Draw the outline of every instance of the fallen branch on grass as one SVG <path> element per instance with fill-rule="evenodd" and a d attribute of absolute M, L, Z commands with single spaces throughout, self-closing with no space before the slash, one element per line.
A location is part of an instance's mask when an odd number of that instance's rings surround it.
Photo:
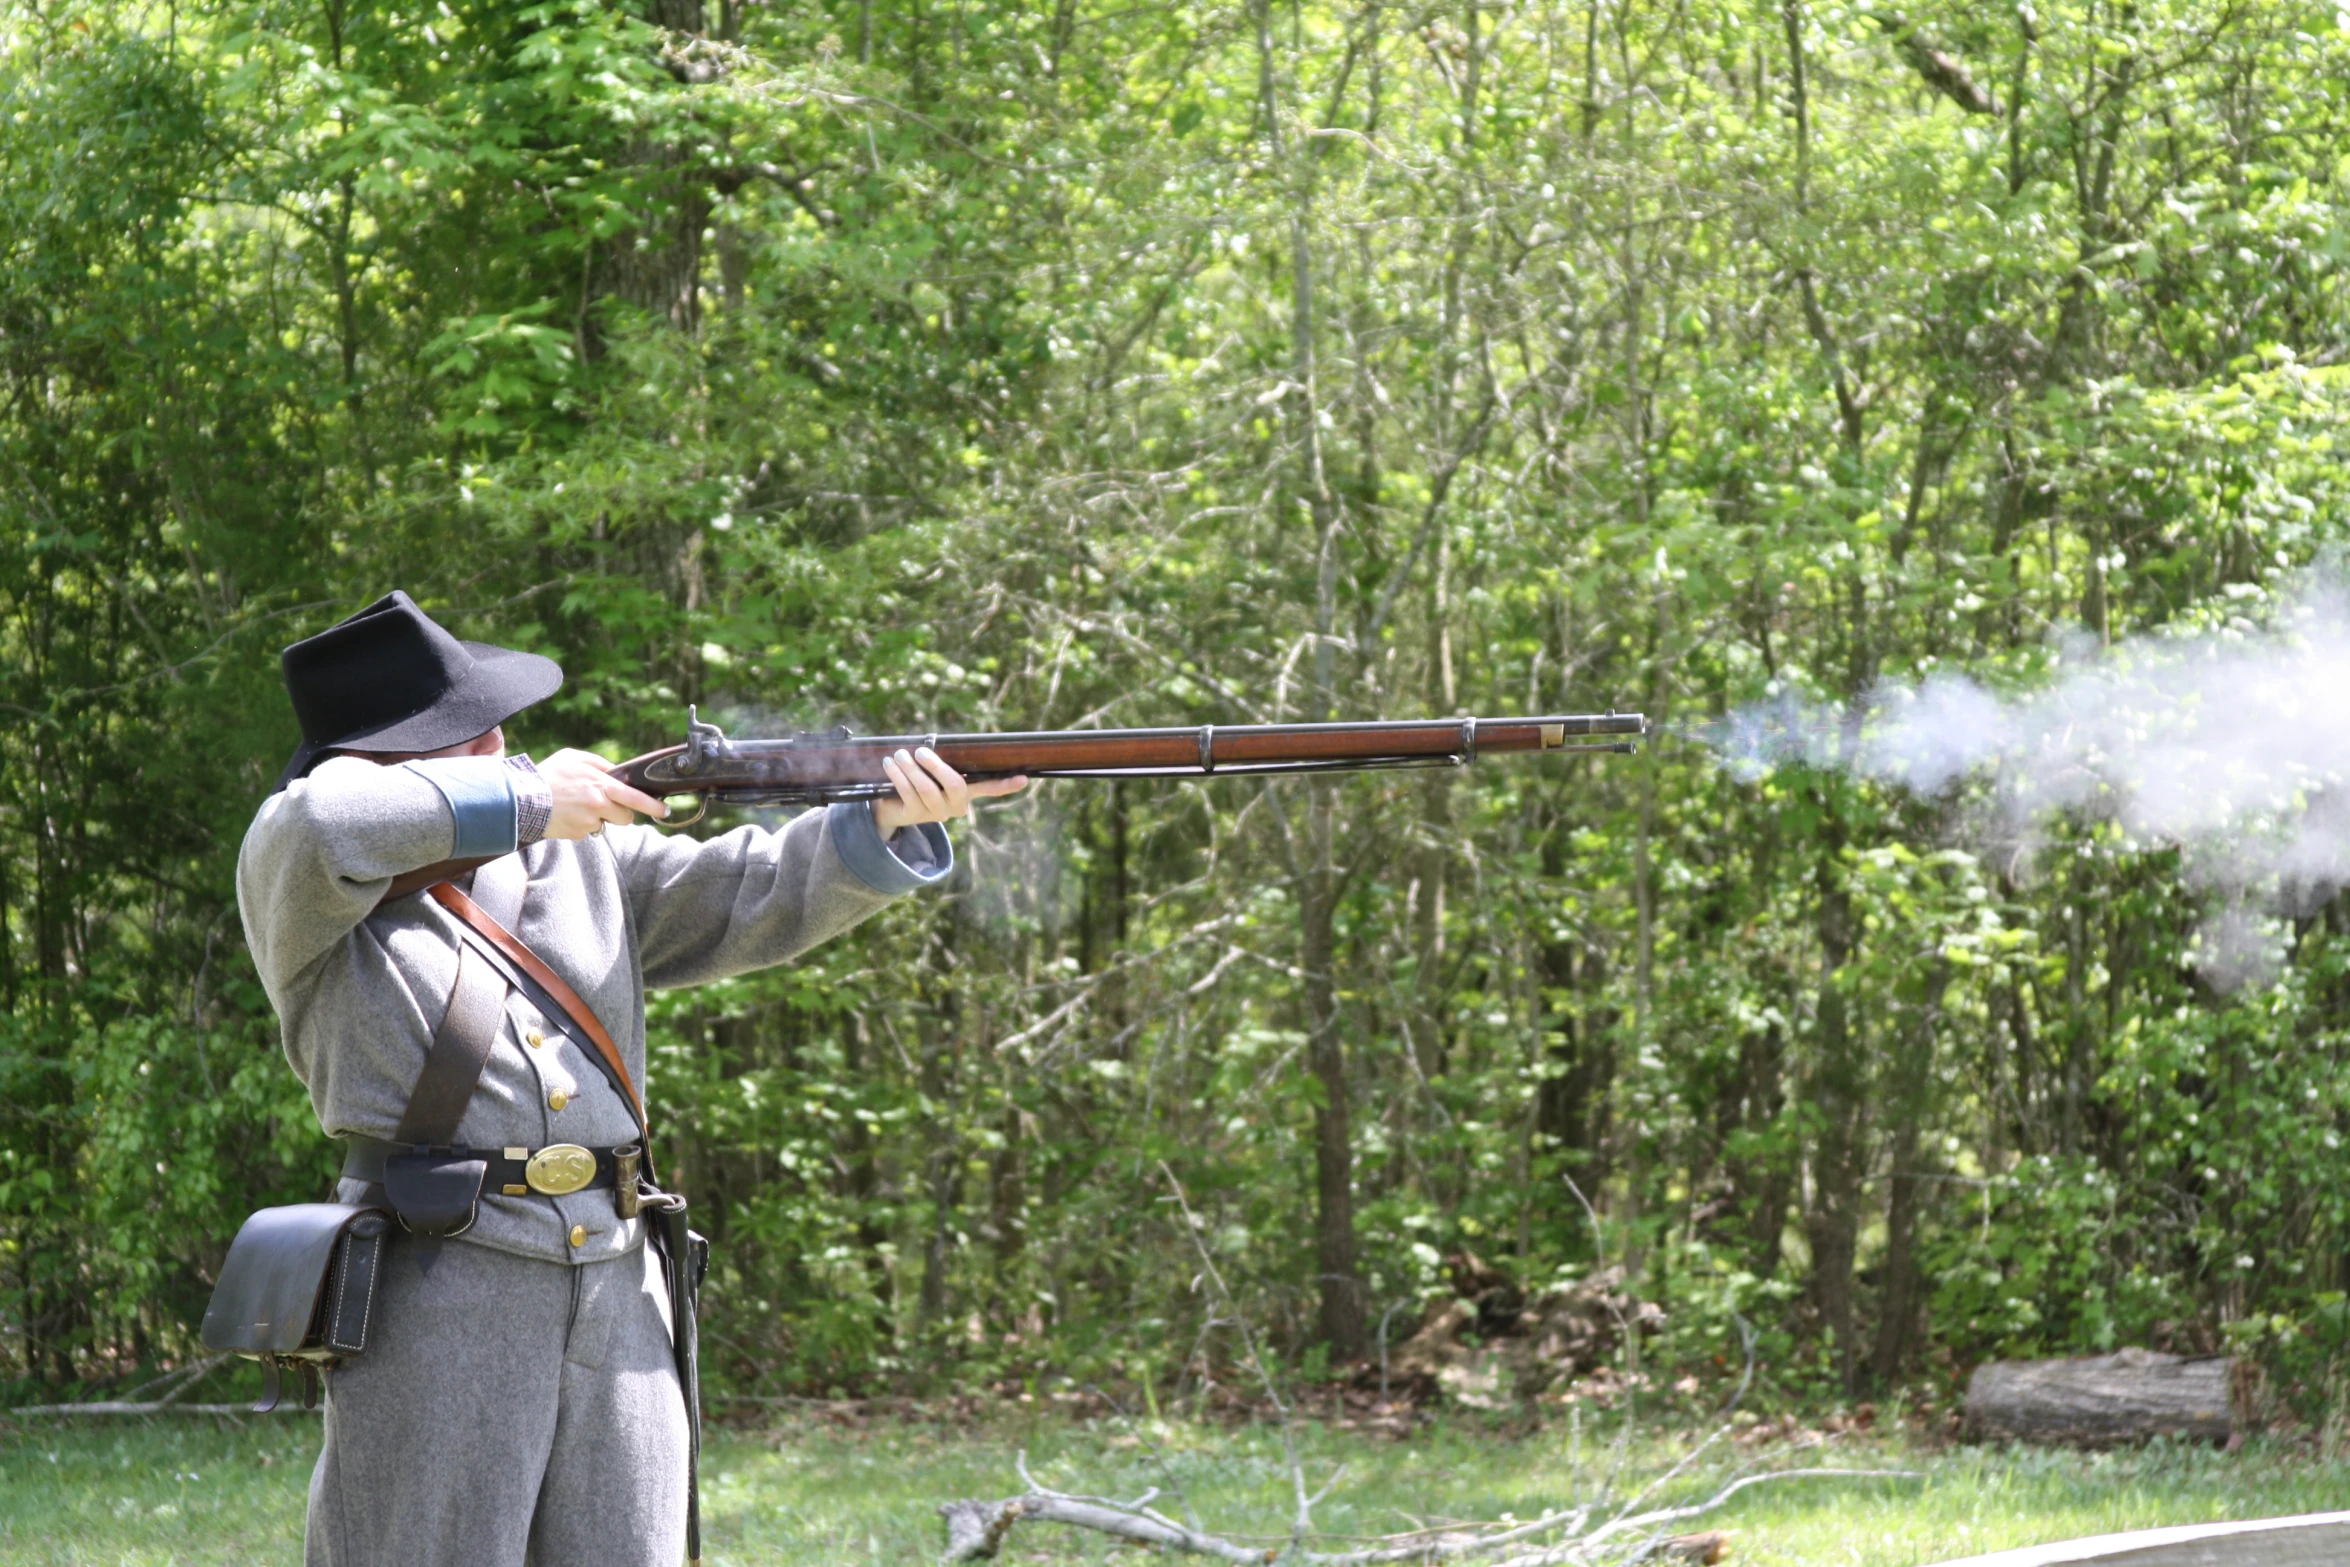
<path fill-rule="evenodd" d="M 122 1400 L 24 1406 L 4 1411 L 8 1416 L 48 1416 L 71 1415 L 110 1416 L 147 1416 L 170 1413 L 203 1414 L 239 1414 L 252 1412 L 250 1404 L 188 1404 L 180 1401 L 206 1376 L 235 1357 L 229 1353 L 218 1353 L 198 1360 L 152 1380 L 131 1391 L 135 1393 L 168 1386 L 170 1390 L 152 1401 Z"/>
<path fill-rule="evenodd" d="M 0 1417 L 127 1416 L 184 1415 L 211 1416 L 241 1416 L 255 1414 L 251 1401 L 229 1403 L 199 1403 L 94 1401 L 90 1402 L 22 1406 L 0 1410 Z M 279 1411 L 300 1413 L 299 1403 L 280 1404 Z"/>
<path fill-rule="evenodd" d="M 1039 1485 L 1023 1463 L 1020 1470 L 1030 1489 L 1020 1497 L 994 1502 L 961 1499 L 939 1506 L 948 1534 L 945 1562 L 993 1561 L 1016 1522 L 1055 1523 L 1247 1567 L 1284 1561 L 1299 1567 L 1383 1567 L 1388 1564 L 1476 1561 L 1495 1567 L 1567 1567 L 1574 1564 L 1720 1561 L 1729 1537 L 1721 1531 L 1664 1537 L 1661 1528 L 1712 1513 L 1748 1487 L 1774 1481 L 1813 1478 L 1917 1479 L 1915 1471 L 1810 1468 L 1741 1476 L 1698 1504 L 1623 1515 L 1595 1524 L 1591 1507 L 1571 1507 L 1507 1529 L 1396 1536 L 1353 1551 L 1307 1551 L 1293 1540 L 1273 1545 L 1245 1542 L 1186 1526 L 1154 1508 L 1155 1490 L 1130 1503 L 1060 1492 Z M 1537 1545 L 1544 1536 L 1566 1535 Z"/>

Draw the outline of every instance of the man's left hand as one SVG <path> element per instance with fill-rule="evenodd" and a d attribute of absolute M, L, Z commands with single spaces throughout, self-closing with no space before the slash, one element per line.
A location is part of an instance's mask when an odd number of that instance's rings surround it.
<path fill-rule="evenodd" d="M 1026 777 L 969 782 L 927 746 L 910 752 L 902 749 L 884 758 L 883 766 L 897 796 L 874 801 L 875 822 L 884 839 L 904 827 L 968 816 L 974 799 L 1007 796 L 1026 786 Z"/>

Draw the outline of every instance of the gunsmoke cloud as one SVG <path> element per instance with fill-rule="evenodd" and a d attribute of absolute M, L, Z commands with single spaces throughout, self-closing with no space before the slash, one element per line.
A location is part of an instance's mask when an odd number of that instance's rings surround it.
<path fill-rule="evenodd" d="M 2350 882 L 2350 597 L 2340 577 L 2313 578 L 2285 597 L 2265 628 L 2237 626 L 2190 636 L 2133 638 L 2100 655 L 2073 660 L 2047 689 L 2009 697 L 1955 674 L 1877 688 L 1856 714 L 1784 697 L 1734 712 L 1709 735 L 1730 766 L 1749 776 L 1788 762 L 1835 768 L 1927 795 L 1973 782 L 1971 835 L 2028 847 L 2036 824 L 2057 811 L 2109 816 L 2140 844 L 2178 844 L 2188 878 L 2220 905 L 2202 935 L 2202 967 L 2222 985 L 2252 980 L 2273 964 L 2275 914 L 2307 911 Z"/>

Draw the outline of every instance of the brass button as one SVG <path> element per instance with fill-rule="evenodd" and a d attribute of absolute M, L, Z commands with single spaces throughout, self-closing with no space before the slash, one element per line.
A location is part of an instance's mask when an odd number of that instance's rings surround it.
<path fill-rule="evenodd" d="M 551 1110 L 558 1112 L 564 1109 L 569 1101 L 569 1096 L 565 1091 L 557 1090 L 550 1094 L 548 1102 Z"/>
<path fill-rule="evenodd" d="M 575 1224 L 569 1232 L 569 1244 L 576 1249 L 584 1246 L 587 1235 L 584 1225 Z"/>
<path fill-rule="evenodd" d="M 542 1032 L 533 1030 L 526 1034 L 526 1040 L 529 1046 L 535 1049 L 543 1046 L 546 1040 Z"/>

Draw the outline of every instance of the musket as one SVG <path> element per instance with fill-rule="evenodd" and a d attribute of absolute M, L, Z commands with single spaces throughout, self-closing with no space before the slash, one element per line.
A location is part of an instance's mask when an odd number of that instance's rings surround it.
<path fill-rule="evenodd" d="M 1474 717 L 1354 722 L 860 736 L 844 728 L 771 739 L 731 739 L 689 705 L 686 741 L 619 763 L 612 776 L 656 798 L 699 797 L 694 814 L 668 818 L 662 825 L 681 828 L 700 820 L 712 804 L 756 806 L 813 805 L 893 796 L 882 762 L 890 754 L 927 747 L 967 779 L 1056 778 L 1111 780 L 1242 778 L 1469 765 L 1482 756 L 1525 753 L 1630 753 L 1647 730 L 1641 713 L 1615 713 L 1489 719 Z M 395 878 L 385 898 L 401 897 L 485 863 L 471 859 L 440 862 Z"/>
<path fill-rule="evenodd" d="M 1615 713 L 1491 719 L 1472 717 L 1388 721 L 859 736 L 844 728 L 779 738 L 733 740 L 689 707 L 686 741 L 621 763 L 613 776 L 653 797 L 698 796 L 700 810 L 664 824 L 679 827 L 695 822 L 712 805 L 809 805 L 893 796 L 882 762 L 893 753 L 928 748 L 968 780 L 1018 777 L 1118 780 L 1250 777 L 1468 765 L 1483 755 L 1554 752 L 1632 752 L 1647 728 L 1642 714 Z"/>

